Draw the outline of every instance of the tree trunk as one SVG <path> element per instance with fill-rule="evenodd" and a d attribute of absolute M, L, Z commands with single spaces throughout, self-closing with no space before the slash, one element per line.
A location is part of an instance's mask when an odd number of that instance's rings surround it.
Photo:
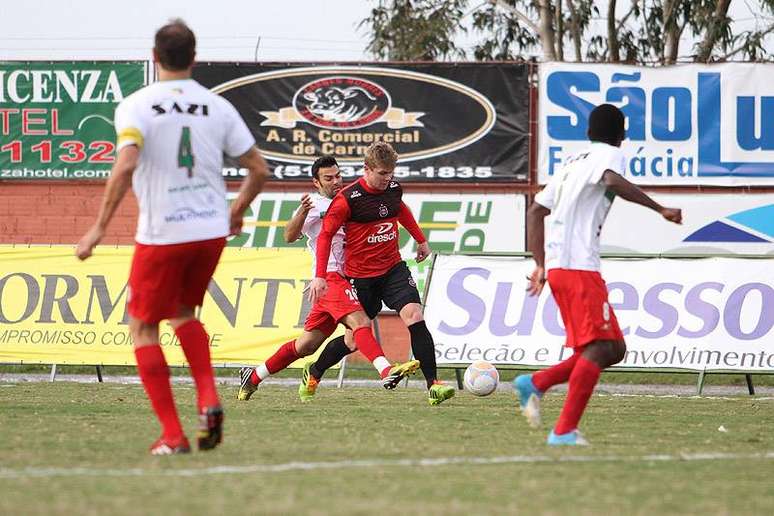
<path fill-rule="evenodd" d="M 556 0 L 554 19 L 556 20 L 556 38 L 555 40 L 557 61 L 564 61 L 564 31 L 565 33 L 564 24 L 564 18 L 562 10 L 562 0 Z"/>
<path fill-rule="evenodd" d="M 617 63 L 620 62 L 620 58 L 619 43 L 616 28 L 616 18 L 615 14 L 616 8 L 616 0 L 609 0 L 608 5 L 607 22 L 608 44 L 608 61 Z"/>
<path fill-rule="evenodd" d="M 556 61 L 555 44 L 555 35 L 553 23 L 553 14 L 550 0 L 539 0 L 539 13 L 540 17 L 539 26 L 539 34 L 541 43 L 546 61 Z"/>
<path fill-rule="evenodd" d="M 699 46 L 698 52 L 695 60 L 698 62 L 705 62 L 709 61 L 711 55 L 715 45 L 721 33 L 721 29 L 725 21 L 731 0 L 718 0 L 716 6 L 715 10 L 709 24 L 705 30 L 704 38 Z"/>
<path fill-rule="evenodd" d="M 670 0 L 663 3 L 663 15 L 664 45 L 664 51 L 662 55 L 662 63 L 669 64 L 674 64 L 678 54 L 681 30 L 676 22 L 676 12 L 678 0 Z"/>
<path fill-rule="evenodd" d="M 571 33 L 573 41 L 575 53 L 575 58 L 576 62 L 582 62 L 581 50 L 582 46 L 581 44 L 580 23 L 577 11 L 573 2 L 573 0 L 565 0 L 571 16 Z"/>

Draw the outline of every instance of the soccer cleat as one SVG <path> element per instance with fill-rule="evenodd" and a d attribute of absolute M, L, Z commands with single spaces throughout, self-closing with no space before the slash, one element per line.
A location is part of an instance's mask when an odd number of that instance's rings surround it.
<path fill-rule="evenodd" d="M 577 429 L 564 434 L 555 434 L 553 430 L 549 433 L 547 440 L 547 444 L 553 446 L 589 446 L 590 444 L 581 434 Z"/>
<path fill-rule="evenodd" d="M 253 393 L 257 390 L 258 386 L 252 383 L 251 378 L 255 368 L 249 367 L 242 367 L 239 372 L 241 381 L 240 388 L 237 394 L 237 400 L 241 401 L 245 401 L 249 400 Z"/>
<path fill-rule="evenodd" d="M 165 455 L 186 454 L 191 452 L 189 441 L 184 436 L 178 444 L 174 445 L 166 441 L 165 441 L 163 437 L 157 440 L 150 448 L 150 454 L 158 456 Z"/>
<path fill-rule="evenodd" d="M 306 402 L 311 401 L 315 394 L 320 381 L 311 374 L 310 369 L 313 362 L 308 362 L 304 367 L 302 373 L 302 382 L 299 386 L 298 392 L 301 401 Z"/>
<path fill-rule="evenodd" d="M 533 383 L 531 374 L 519 375 L 513 382 L 514 389 L 519 397 L 520 407 L 521 412 L 527 420 L 530 427 L 537 428 L 541 425 L 540 402 L 543 393 L 536 388 Z"/>
<path fill-rule="evenodd" d="M 215 448 L 222 440 L 222 428 L 224 417 L 224 413 L 222 407 L 218 405 L 217 406 L 207 407 L 203 408 L 199 415 L 199 427 L 197 435 L 198 441 L 198 446 L 199 450 L 209 450 Z"/>
<path fill-rule="evenodd" d="M 402 380 L 408 376 L 413 374 L 420 368 L 420 362 L 417 360 L 411 360 L 405 363 L 392 366 L 387 376 L 382 379 L 383 387 L 388 390 L 392 390 L 396 388 L 400 382 Z"/>
<path fill-rule="evenodd" d="M 439 405 L 446 400 L 452 398 L 455 394 L 455 389 L 447 385 L 439 383 L 434 383 L 430 388 L 428 392 L 428 401 L 431 406 Z"/>

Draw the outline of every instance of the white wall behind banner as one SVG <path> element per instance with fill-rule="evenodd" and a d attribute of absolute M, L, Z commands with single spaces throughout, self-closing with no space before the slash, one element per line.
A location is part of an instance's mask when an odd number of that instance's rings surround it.
<path fill-rule="evenodd" d="M 709 258 L 699 259 L 603 260 L 603 275 L 607 282 L 610 301 L 626 339 L 628 351 L 622 367 L 673 368 L 697 370 L 741 370 L 758 371 L 774 369 L 774 261 L 766 259 Z M 425 316 L 436 343 L 436 354 L 439 364 L 457 364 L 482 359 L 498 364 L 549 366 L 570 355 L 571 351 L 564 347 L 564 332 L 560 315 L 548 287 L 539 298 L 526 296 L 524 279 L 534 267 L 532 259 L 500 257 L 477 257 L 454 255 L 437 257 L 429 288 Z"/>
<path fill-rule="evenodd" d="M 678 225 L 667 222 L 650 209 L 619 199 L 615 200 L 602 230 L 601 241 L 603 252 L 671 253 L 752 254 L 774 254 L 774 193 L 762 194 L 667 194 L 658 193 L 650 195 L 663 206 L 682 208 L 684 224 Z"/>
<path fill-rule="evenodd" d="M 585 146 L 588 114 L 597 104 L 610 103 L 620 107 L 627 118 L 627 139 L 622 146 L 627 158 L 626 177 L 640 185 L 774 185 L 774 80 L 774 65 L 735 63 L 716 65 L 685 65 L 657 68 L 599 64 L 545 63 L 540 66 L 539 135 L 539 152 L 538 177 L 541 184 L 545 183 L 565 159 Z"/>

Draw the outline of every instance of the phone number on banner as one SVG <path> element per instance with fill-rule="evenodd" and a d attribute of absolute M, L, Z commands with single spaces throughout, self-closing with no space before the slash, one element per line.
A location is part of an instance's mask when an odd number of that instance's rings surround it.
<path fill-rule="evenodd" d="M 491 178 L 493 174 L 491 166 L 459 166 L 455 167 L 449 166 L 436 167 L 430 166 L 416 169 L 406 166 L 396 166 L 394 176 L 398 179 L 412 178 L 423 179 L 467 179 L 474 178 L 478 179 Z M 280 179 L 298 177 L 312 177 L 311 166 L 289 165 L 279 165 L 274 168 L 274 176 Z M 349 178 L 363 175 L 363 167 L 339 166 L 343 178 Z"/>

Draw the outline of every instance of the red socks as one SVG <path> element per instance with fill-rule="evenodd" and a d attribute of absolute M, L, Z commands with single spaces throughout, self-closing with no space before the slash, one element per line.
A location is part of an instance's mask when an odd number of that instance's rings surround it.
<path fill-rule="evenodd" d="M 386 377 L 389 373 L 391 366 L 384 356 L 384 353 L 381 347 L 374 337 L 370 327 L 361 327 L 353 330 L 353 338 L 358 349 L 376 368 L 382 378 Z"/>
<path fill-rule="evenodd" d="M 169 368 L 159 344 L 138 347 L 134 350 L 136 358 L 138 372 L 152 406 L 162 426 L 162 436 L 166 442 L 173 444 L 180 442 L 184 436 L 177 412 L 171 388 Z"/>
<path fill-rule="evenodd" d="M 601 373 L 601 368 L 593 362 L 579 355 L 569 378 L 569 390 L 562 410 L 554 430 L 555 434 L 559 435 L 567 433 L 576 429 Z"/>
<path fill-rule="evenodd" d="M 205 407 L 210 407 L 220 405 L 214 379 L 210 356 L 209 343 L 209 337 L 200 321 L 193 319 L 177 327 L 175 331 L 187 360 L 197 388 L 198 407 L 200 411 Z"/>
<path fill-rule="evenodd" d="M 299 358 L 299 357 L 295 349 L 295 339 L 282 345 L 265 363 L 267 369 L 270 374 L 273 374 L 286 368 L 296 360 Z"/>
<path fill-rule="evenodd" d="M 533 374 L 532 379 L 533 384 L 540 392 L 546 392 L 550 387 L 564 383 L 569 379 L 578 359 L 582 353 L 576 351 L 572 356 L 557 364 L 546 369 L 537 372 Z"/>

